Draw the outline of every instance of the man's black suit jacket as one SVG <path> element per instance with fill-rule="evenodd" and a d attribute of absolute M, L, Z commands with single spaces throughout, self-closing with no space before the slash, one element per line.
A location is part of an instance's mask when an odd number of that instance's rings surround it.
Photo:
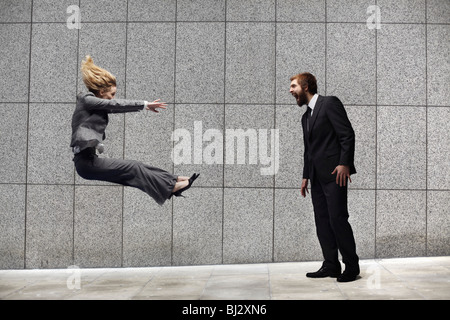
<path fill-rule="evenodd" d="M 350 174 L 357 173 L 354 164 L 355 140 L 355 134 L 343 105 L 337 97 L 331 96 L 318 96 L 309 125 L 310 131 L 307 130 L 307 118 L 308 110 L 302 117 L 302 123 L 304 139 L 304 159 L 303 178 L 312 180 L 317 177 L 321 182 L 326 183 L 336 180 L 336 174 L 332 175 L 333 170 L 339 165 L 346 165 L 350 167 Z"/>

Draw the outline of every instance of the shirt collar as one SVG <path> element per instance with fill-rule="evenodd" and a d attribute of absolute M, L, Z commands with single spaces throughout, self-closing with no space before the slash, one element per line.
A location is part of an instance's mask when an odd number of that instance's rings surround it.
<path fill-rule="evenodd" d="M 313 111 L 318 98 L 318 94 L 316 92 L 316 95 L 315 93 L 308 104 L 308 108 L 309 106 Z"/>

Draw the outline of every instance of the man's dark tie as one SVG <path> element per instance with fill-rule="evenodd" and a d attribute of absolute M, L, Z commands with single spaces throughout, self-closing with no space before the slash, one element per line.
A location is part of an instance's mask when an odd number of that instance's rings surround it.
<path fill-rule="evenodd" d="M 310 129 L 310 122 L 312 109 L 308 106 L 307 109 L 307 130 L 309 133 Z"/>

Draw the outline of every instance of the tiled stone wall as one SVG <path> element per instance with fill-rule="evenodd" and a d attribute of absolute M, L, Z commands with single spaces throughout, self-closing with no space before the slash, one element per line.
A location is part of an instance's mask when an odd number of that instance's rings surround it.
<path fill-rule="evenodd" d="M 0 268 L 112 267 L 300 261 L 322 259 L 315 231 L 311 200 L 300 196 L 303 148 L 300 119 L 304 109 L 299 108 L 289 93 L 289 76 L 308 70 L 317 76 L 320 95 L 337 95 L 344 104 L 356 132 L 356 174 L 349 190 L 349 211 L 360 258 L 450 255 L 450 0 L 193 0 L 1 0 L 0 7 Z M 107 135 L 107 156 L 139 160 L 184 176 L 200 171 L 201 176 L 183 198 L 172 199 L 161 207 L 141 191 L 111 184 L 84 180 L 75 174 L 70 148 L 71 120 L 77 91 L 84 90 L 79 71 L 80 62 L 86 54 L 92 55 L 96 63 L 114 73 L 118 79 L 118 97 L 151 100 L 160 98 L 170 104 L 161 114 L 145 113 L 111 115 Z M 176 129 L 186 129 L 193 135 L 200 122 L 202 132 L 212 128 L 225 134 L 227 129 L 279 129 L 279 169 L 275 175 L 261 175 L 262 163 L 229 164 L 219 163 L 176 164 L 170 159 L 174 145 L 171 136 Z M 74 12 L 66 9 L 71 5 L 79 6 L 81 15 L 81 28 L 70 29 L 66 23 Z M 368 7 L 377 5 L 381 15 L 381 29 L 370 28 Z M 208 147 L 209 141 L 200 141 L 200 148 Z"/>

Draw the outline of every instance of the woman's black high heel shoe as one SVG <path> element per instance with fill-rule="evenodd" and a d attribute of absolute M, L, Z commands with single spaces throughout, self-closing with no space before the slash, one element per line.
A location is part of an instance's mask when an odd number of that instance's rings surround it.
<path fill-rule="evenodd" d="M 182 191 L 183 192 L 190 188 L 193 182 L 198 178 L 199 174 L 194 173 L 189 179 L 189 184 L 185 187 L 173 193 L 172 195 L 174 195 L 178 197 L 180 196 L 185 197 L 182 195 Z"/>

